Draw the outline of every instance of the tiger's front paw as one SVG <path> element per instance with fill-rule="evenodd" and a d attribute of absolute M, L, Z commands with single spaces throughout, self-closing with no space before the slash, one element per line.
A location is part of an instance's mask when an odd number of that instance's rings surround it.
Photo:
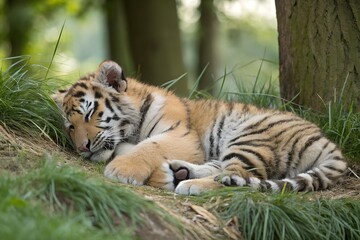
<path fill-rule="evenodd" d="M 190 164 L 184 161 L 180 160 L 171 160 L 167 162 L 167 163 L 169 167 L 173 173 L 173 180 L 175 187 L 182 181 L 191 178 L 190 175 L 191 171 L 190 166 Z"/>
<path fill-rule="evenodd" d="M 131 161 L 119 159 L 118 160 L 114 160 L 108 164 L 105 168 L 104 175 L 109 178 L 120 182 L 123 183 L 135 185 L 144 185 L 151 174 L 151 170 L 147 165 L 138 163 L 136 164 Z"/>

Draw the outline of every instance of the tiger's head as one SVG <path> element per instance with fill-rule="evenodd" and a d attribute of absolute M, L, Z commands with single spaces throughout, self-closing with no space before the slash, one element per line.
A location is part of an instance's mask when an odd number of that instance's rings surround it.
<path fill-rule="evenodd" d="M 64 115 L 65 126 L 77 151 L 84 157 L 94 161 L 106 161 L 111 158 L 115 150 L 116 146 L 130 136 L 134 131 L 138 116 L 135 109 L 130 104 L 126 93 L 128 84 L 121 67 L 117 63 L 110 61 L 103 61 L 96 72 L 80 79 L 67 90 L 61 90 L 52 96 L 55 101 L 62 110 Z"/>

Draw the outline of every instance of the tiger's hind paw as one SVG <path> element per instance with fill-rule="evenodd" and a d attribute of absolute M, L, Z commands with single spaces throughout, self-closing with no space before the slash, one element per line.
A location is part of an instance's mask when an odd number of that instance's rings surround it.
<path fill-rule="evenodd" d="M 233 174 L 221 174 L 215 177 L 214 180 L 226 186 L 236 186 L 241 187 L 248 186 L 256 189 L 259 188 L 261 181 L 259 178 L 253 177 L 242 177 L 236 174 L 232 173 Z"/>
<path fill-rule="evenodd" d="M 175 193 L 182 195 L 200 195 L 200 194 L 205 192 L 223 187 L 223 185 L 219 184 L 220 183 L 214 181 L 212 176 L 211 178 L 192 179 L 181 181 L 175 189 Z"/>

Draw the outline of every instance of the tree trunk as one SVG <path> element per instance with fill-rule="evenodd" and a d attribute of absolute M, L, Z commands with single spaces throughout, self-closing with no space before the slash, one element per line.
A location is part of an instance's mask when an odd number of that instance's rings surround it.
<path fill-rule="evenodd" d="M 346 105 L 352 99 L 359 110 L 360 107 L 360 0 L 322 0 L 318 1 L 308 0 L 275 0 L 276 5 L 279 37 L 280 65 L 280 86 L 281 94 L 285 99 L 292 100 L 296 103 L 317 110 L 324 110 L 325 104 L 334 99 L 339 97 L 341 91 L 344 87 L 344 100 Z"/>
<path fill-rule="evenodd" d="M 134 62 L 135 68 L 137 68 L 141 75 L 141 79 L 146 82 L 151 84 L 158 85 L 162 84 L 178 77 L 186 72 L 182 57 L 180 34 L 178 23 L 176 4 L 175 0 L 131 0 L 123 2 L 126 10 L 130 48 Z M 175 91 L 180 95 L 186 95 L 187 91 L 187 80 L 183 77 L 175 86 Z"/>
<path fill-rule="evenodd" d="M 206 66 L 207 67 L 199 83 L 199 89 L 207 89 L 211 83 L 214 79 L 216 62 L 215 61 L 216 57 L 214 56 L 215 54 L 214 44 L 215 38 L 215 34 L 217 22 L 216 13 L 215 13 L 213 0 L 202 0 L 199 9 L 201 14 L 199 28 L 199 52 L 198 71 L 197 73 L 199 76 Z"/>
<path fill-rule="evenodd" d="M 8 54 L 10 57 L 24 55 L 26 46 L 30 38 L 30 34 L 32 29 L 33 20 L 33 16 L 34 12 L 32 11 L 29 3 L 24 2 L 20 0 L 5 0 L 5 9 L 4 13 L 8 28 L 7 37 L 10 49 Z M 14 61 L 18 61 L 15 58 Z"/>
<path fill-rule="evenodd" d="M 120 64 L 126 73 L 131 75 L 135 70 L 133 66 L 133 62 L 131 56 L 127 35 L 127 27 L 126 22 L 125 11 L 124 7 L 123 0 L 108 0 L 105 2 L 108 37 L 109 48 L 108 50 L 111 60 L 115 61 Z"/>

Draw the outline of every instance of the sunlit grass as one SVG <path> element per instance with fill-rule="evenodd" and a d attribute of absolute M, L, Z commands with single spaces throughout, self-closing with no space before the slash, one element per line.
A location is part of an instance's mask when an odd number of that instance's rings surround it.
<path fill-rule="evenodd" d="M 0 175 L 0 223 L 7 223 L 5 227 L 0 228 L 0 235 L 9 237 L 8 239 L 21 238 L 33 232 L 31 239 L 80 239 L 84 238 L 95 239 L 133 239 L 141 229 L 151 228 L 155 222 L 173 232 L 174 236 L 181 232 L 181 225 L 153 202 L 149 201 L 118 185 L 106 183 L 102 180 L 90 176 L 71 167 L 58 165 L 50 156 L 42 160 L 43 164 L 36 169 L 29 170 L 25 175 L 19 175 L 15 177 L 5 174 Z M 20 224 L 22 228 L 18 230 Z"/>
<path fill-rule="evenodd" d="M 15 62 L 5 69 L 0 69 L 0 122 L 10 129 L 15 130 L 33 136 L 39 136 L 51 138 L 60 143 L 65 143 L 66 137 L 62 130 L 62 117 L 58 108 L 50 96 L 51 92 L 60 85 L 55 79 L 45 80 L 44 77 L 47 72 L 46 68 L 42 66 L 29 64 L 30 57 L 17 57 Z M 3 62 L 8 59 L 2 59 Z"/>

